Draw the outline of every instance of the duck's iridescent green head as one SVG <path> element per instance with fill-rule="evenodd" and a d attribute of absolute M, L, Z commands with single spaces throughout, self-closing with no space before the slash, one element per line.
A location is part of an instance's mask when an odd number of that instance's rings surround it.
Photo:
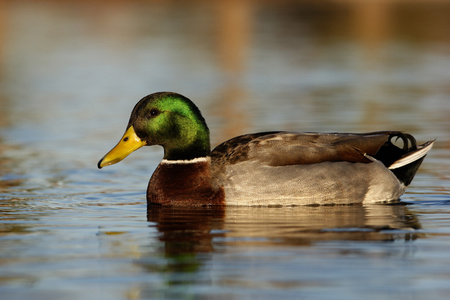
<path fill-rule="evenodd" d="M 210 150 L 209 131 L 205 121 L 197 107 L 187 98 L 179 94 L 170 92 L 161 92 L 149 95 L 140 100 L 133 109 L 126 131 L 119 143 L 107 154 L 99 161 L 98 166 L 100 168 L 119 162 L 132 152 L 145 145 L 160 145 L 164 147 L 164 158 L 168 160 L 187 160 L 210 155 Z"/>

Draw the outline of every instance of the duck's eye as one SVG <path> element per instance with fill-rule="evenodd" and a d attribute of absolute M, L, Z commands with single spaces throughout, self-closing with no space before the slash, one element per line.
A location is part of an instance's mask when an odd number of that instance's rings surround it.
<path fill-rule="evenodd" d="M 150 116 L 153 117 L 154 117 L 160 114 L 160 111 L 158 109 L 154 108 L 153 107 L 150 111 Z"/>

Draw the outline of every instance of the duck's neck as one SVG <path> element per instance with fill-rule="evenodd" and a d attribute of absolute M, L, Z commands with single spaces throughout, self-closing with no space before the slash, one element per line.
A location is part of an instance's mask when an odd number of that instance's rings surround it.
<path fill-rule="evenodd" d="M 210 157 L 210 149 L 209 138 L 206 142 L 196 141 L 192 144 L 187 147 L 165 148 L 164 152 L 164 160 L 171 161 L 181 161 L 192 160 L 197 158 Z"/>
<path fill-rule="evenodd" d="M 174 129 L 173 133 L 175 137 L 166 143 L 162 145 L 164 148 L 164 159 L 173 161 L 182 160 L 190 160 L 203 157 L 209 157 L 211 152 L 210 145 L 209 130 L 205 123 L 200 124 L 196 124 L 195 128 L 192 124 L 187 124 L 185 130 L 180 129 L 183 127 L 178 126 Z M 192 125 L 189 129 L 188 125 Z"/>

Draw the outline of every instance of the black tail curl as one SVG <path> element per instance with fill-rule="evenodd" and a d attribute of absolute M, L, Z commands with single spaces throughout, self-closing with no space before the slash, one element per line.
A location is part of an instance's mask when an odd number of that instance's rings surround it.
<path fill-rule="evenodd" d="M 381 162 L 387 167 L 391 166 L 394 162 L 408 155 L 409 153 L 418 149 L 417 143 L 415 138 L 411 135 L 407 133 L 399 132 L 392 132 L 389 136 L 388 140 L 380 149 L 374 157 Z M 390 169 L 394 174 L 401 182 L 407 186 L 411 183 L 417 170 L 425 157 L 424 155 L 423 157 L 407 165 L 394 169 Z M 399 147 L 393 143 L 399 141 L 397 140 L 401 139 L 403 143 L 403 147 Z"/>

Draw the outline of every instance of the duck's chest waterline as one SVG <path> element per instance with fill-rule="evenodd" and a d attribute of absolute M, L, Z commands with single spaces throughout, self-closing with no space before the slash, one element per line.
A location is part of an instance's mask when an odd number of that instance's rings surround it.
<path fill-rule="evenodd" d="M 219 168 L 216 166 L 211 169 L 211 163 L 209 157 L 188 161 L 167 161 L 163 160 L 154 173 L 149 183 L 147 194 L 147 200 L 151 203 L 176 206 L 205 206 L 213 205 L 256 206 L 284 205 L 282 206 L 366 203 L 383 202 L 397 200 L 403 193 L 405 188 L 389 170 L 385 168 L 383 164 L 377 161 L 369 163 L 327 162 L 316 164 L 272 167 L 248 161 L 243 163 L 224 165 Z"/>
<path fill-rule="evenodd" d="M 213 187 L 211 184 L 211 165 L 209 156 L 186 161 L 182 160 L 178 161 L 171 161 L 163 160 L 153 174 L 148 186 L 147 193 L 147 199 L 149 203 L 154 203 L 163 205 L 184 206 L 225 205 L 223 191 L 220 187 Z"/>

